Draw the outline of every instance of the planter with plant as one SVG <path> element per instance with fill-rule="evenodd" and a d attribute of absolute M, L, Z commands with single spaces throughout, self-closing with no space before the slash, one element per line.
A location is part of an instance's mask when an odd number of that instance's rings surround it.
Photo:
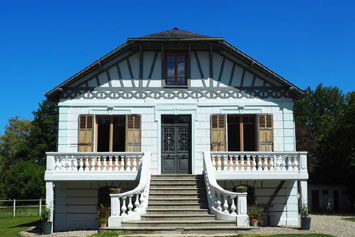
<path fill-rule="evenodd" d="M 236 187 L 236 192 L 247 192 L 248 191 L 248 187 L 246 186 L 241 185 Z"/>
<path fill-rule="evenodd" d="M 51 213 L 51 209 L 45 206 L 42 210 L 41 215 L 42 226 L 42 230 L 43 234 L 51 234 L 52 230 Z"/>
<path fill-rule="evenodd" d="M 248 215 L 250 219 L 250 222 L 251 226 L 258 226 L 258 222 L 260 222 L 260 224 L 263 224 L 263 213 L 262 209 L 258 209 L 255 205 L 248 211 Z"/>
<path fill-rule="evenodd" d="M 119 194 L 121 190 L 121 188 L 116 188 L 114 187 L 109 189 L 111 195 L 112 194 Z"/>
<path fill-rule="evenodd" d="M 102 205 L 104 204 L 100 204 L 100 207 L 98 209 L 99 221 L 100 227 L 106 227 L 108 222 L 109 212 L 109 208 L 104 206 Z"/>
<path fill-rule="evenodd" d="M 301 209 L 301 229 L 304 230 L 310 230 L 311 224 L 311 218 L 309 217 L 310 211 L 310 207 L 308 205 L 304 204 L 302 204 Z"/>

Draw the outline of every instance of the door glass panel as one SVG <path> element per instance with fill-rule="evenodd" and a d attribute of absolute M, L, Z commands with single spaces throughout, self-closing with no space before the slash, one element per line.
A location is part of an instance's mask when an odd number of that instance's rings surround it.
<path fill-rule="evenodd" d="M 117 116 L 113 117 L 113 152 L 124 152 L 125 150 L 125 116 Z"/>
<path fill-rule="evenodd" d="M 244 151 L 254 151 L 256 150 L 255 141 L 256 137 L 255 136 L 256 131 L 255 128 L 255 124 L 244 124 Z"/>
<path fill-rule="evenodd" d="M 101 117 L 97 117 L 98 131 L 98 138 L 97 151 L 100 152 L 108 152 L 109 150 L 110 129 L 110 118 L 106 116 L 99 116 Z"/>

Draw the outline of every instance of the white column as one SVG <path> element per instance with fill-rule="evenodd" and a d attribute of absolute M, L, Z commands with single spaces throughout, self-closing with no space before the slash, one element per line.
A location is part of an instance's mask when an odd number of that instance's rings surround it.
<path fill-rule="evenodd" d="M 50 209 L 51 213 L 50 219 L 48 220 L 52 223 L 51 232 L 52 234 L 53 232 L 53 217 L 54 209 L 53 211 L 54 195 L 54 186 L 53 182 L 46 182 L 46 207 Z"/>
<path fill-rule="evenodd" d="M 300 181 L 301 199 L 301 204 L 304 205 L 308 205 L 308 187 L 307 180 L 302 180 Z"/>
<path fill-rule="evenodd" d="M 237 225 L 238 227 L 243 226 L 249 226 L 249 217 L 247 214 L 247 192 L 242 192 L 244 193 L 237 193 Z"/>

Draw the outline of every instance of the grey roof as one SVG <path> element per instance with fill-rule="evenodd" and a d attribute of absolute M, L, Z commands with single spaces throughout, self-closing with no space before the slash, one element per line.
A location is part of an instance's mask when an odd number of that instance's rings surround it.
<path fill-rule="evenodd" d="M 165 31 L 158 33 L 150 34 L 145 36 L 134 38 L 129 38 L 132 39 L 177 39 L 193 39 L 212 38 L 222 38 L 220 37 L 213 37 L 197 33 L 189 32 L 190 31 L 181 30 L 176 27 L 173 28 L 173 29 L 166 31 Z"/>

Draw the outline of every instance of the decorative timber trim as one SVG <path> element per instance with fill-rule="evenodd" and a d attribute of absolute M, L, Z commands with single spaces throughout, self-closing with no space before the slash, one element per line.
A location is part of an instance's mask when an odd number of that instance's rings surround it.
<path fill-rule="evenodd" d="M 153 87 L 149 88 L 145 87 L 144 88 L 134 87 L 130 88 L 112 87 L 103 87 L 99 88 L 91 87 L 79 87 L 77 88 L 67 88 L 64 92 L 63 98 L 68 99 L 107 99 L 105 98 L 114 99 L 145 99 L 149 98 L 156 99 L 176 99 L 174 98 L 183 99 L 197 99 L 201 98 L 214 99 L 218 98 L 222 99 L 239 98 L 266 98 L 271 97 L 273 98 L 290 97 L 287 88 L 281 87 L 245 87 L 240 89 L 236 88 L 221 88 L 223 87 L 215 88 L 202 87 L 184 88 L 167 88 Z"/>

